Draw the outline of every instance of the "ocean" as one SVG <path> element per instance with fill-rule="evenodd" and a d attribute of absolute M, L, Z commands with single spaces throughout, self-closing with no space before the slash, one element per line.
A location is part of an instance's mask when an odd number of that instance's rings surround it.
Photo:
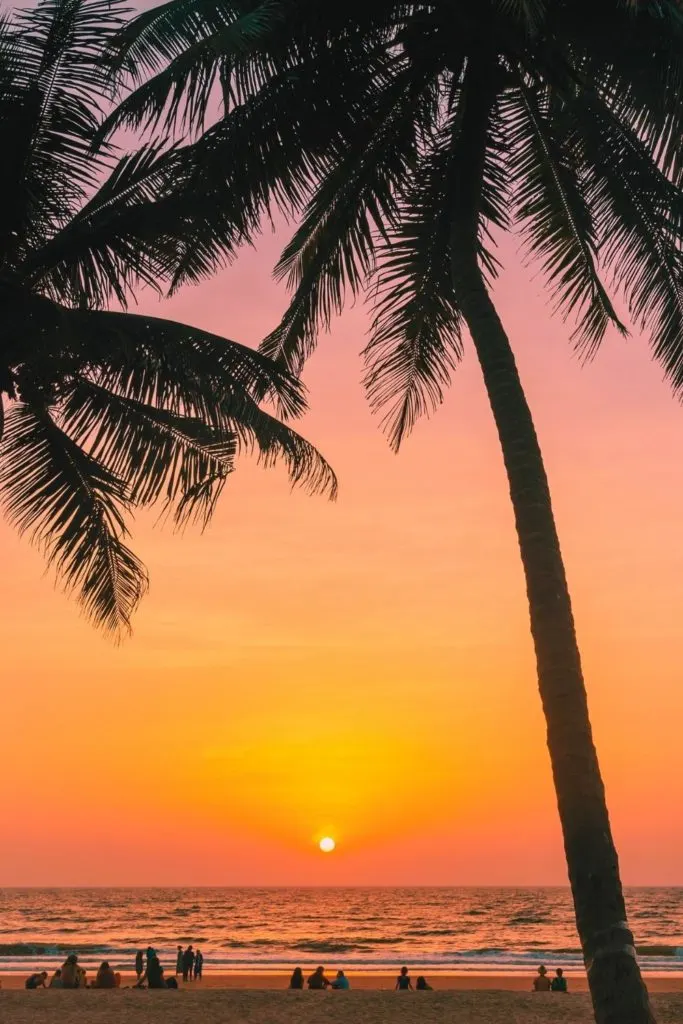
<path fill-rule="evenodd" d="M 190 943 L 203 950 L 205 971 L 272 971 L 323 964 L 328 968 L 384 972 L 406 963 L 414 972 L 531 972 L 539 963 L 579 970 L 581 962 L 568 889 L 558 888 L 291 888 L 57 889 L 0 889 L 0 972 L 20 972 L 58 966 L 69 952 L 75 952 L 89 971 L 106 958 L 117 970 L 132 970 L 136 950 L 153 945 L 166 968 L 174 966 L 176 945 Z M 631 888 L 627 893 L 631 923 L 636 935 L 641 966 L 648 972 L 683 972 L 683 888 Z"/>

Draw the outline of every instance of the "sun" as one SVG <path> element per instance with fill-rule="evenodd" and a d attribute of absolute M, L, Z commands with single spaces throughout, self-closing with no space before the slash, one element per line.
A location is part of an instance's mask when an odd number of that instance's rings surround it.
<path fill-rule="evenodd" d="M 330 853 L 335 850 L 336 845 L 335 840 L 331 837 L 325 837 L 320 840 L 319 845 L 320 850 L 325 853 Z"/>

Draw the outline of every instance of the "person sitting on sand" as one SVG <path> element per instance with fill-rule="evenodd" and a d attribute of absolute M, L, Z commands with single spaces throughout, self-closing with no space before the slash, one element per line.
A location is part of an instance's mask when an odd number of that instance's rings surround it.
<path fill-rule="evenodd" d="M 425 991 L 433 991 L 432 987 L 427 982 L 425 976 L 418 976 L 416 983 L 416 990 Z"/>
<path fill-rule="evenodd" d="M 25 988 L 33 990 L 42 987 L 47 987 L 47 979 L 48 975 L 46 971 L 32 974 L 29 978 L 26 979 Z"/>
<path fill-rule="evenodd" d="M 98 970 L 93 987 L 100 989 L 111 989 L 116 987 L 116 980 L 114 972 L 108 961 L 103 961 Z"/>
<path fill-rule="evenodd" d="M 406 966 L 402 966 L 400 973 L 396 980 L 395 990 L 402 991 L 412 990 L 412 983 Z"/>
<path fill-rule="evenodd" d="M 350 990 L 350 984 L 343 971 L 339 970 L 334 981 L 330 985 L 333 990 Z"/>
<path fill-rule="evenodd" d="M 69 954 L 61 969 L 62 987 L 68 989 L 78 988 L 81 980 L 79 970 L 77 954 Z"/>
<path fill-rule="evenodd" d="M 291 975 L 289 987 L 290 990 L 302 990 L 304 986 L 304 979 L 302 970 L 300 967 L 296 967 Z"/>
<path fill-rule="evenodd" d="M 556 970 L 556 976 L 551 983 L 551 991 L 567 993 L 568 989 L 567 985 L 567 981 L 564 976 L 562 967 Z"/>
<path fill-rule="evenodd" d="M 143 987 L 146 981 L 149 989 L 159 989 L 167 987 L 164 977 L 164 972 L 155 950 L 151 947 L 147 948 L 147 960 L 145 972 L 135 987 Z"/>
<path fill-rule="evenodd" d="M 331 985 L 331 982 L 325 976 L 323 966 L 318 966 L 312 975 L 308 979 L 308 988 L 312 990 L 318 990 L 325 989 Z"/>
<path fill-rule="evenodd" d="M 62 970 L 58 968 L 55 971 L 51 979 L 48 987 L 53 988 L 63 988 L 62 975 Z"/>
<path fill-rule="evenodd" d="M 547 975 L 547 969 L 542 964 L 538 969 L 538 973 L 533 982 L 533 991 L 540 992 L 550 991 L 551 987 L 551 982 Z"/>
<path fill-rule="evenodd" d="M 114 975 L 115 981 L 115 985 L 116 989 L 121 987 L 122 977 L 120 972 L 115 972 Z"/>
<path fill-rule="evenodd" d="M 78 983 L 77 987 L 82 988 L 88 987 L 87 978 L 87 973 L 85 969 L 79 966 L 77 968 Z"/>

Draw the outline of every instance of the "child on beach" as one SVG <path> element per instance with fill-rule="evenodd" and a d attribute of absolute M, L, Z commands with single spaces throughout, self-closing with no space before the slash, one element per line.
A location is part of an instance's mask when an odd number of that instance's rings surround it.
<path fill-rule="evenodd" d="M 567 985 L 567 981 L 563 974 L 563 968 L 557 968 L 556 972 L 556 976 L 551 983 L 551 991 L 567 993 L 568 989 Z"/>
<path fill-rule="evenodd" d="M 293 972 L 290 980 L 289 989 L 292 990 L 302 990 L 304 986 L 304 979 L 302 970 L 300 967 L 296 967 Z"/>
<path fill-rule="evenodd" d="M 400 973 L 396 980 L 395 991 L 403 991 L 412 990 L 412 983 L 408 973 L 408 968 L 404 965 L 401 969 Z"/>
<path fill-rule="evenodd" d="M 36 989 L 42 987 L 47 987 L 46 983 L 48 975 L 46 971 L 33 974 L 25 981 L 25 989 Z"/>
<path fill-rule="evenodd" d="M 432 991 L 432 987 L 427 982 L 425 976 L 418 976 L 416 983 L 416 990 L 421 991 Z"/>
<path fill-rule="evenodd" d="M 197 949 L 195 956 L 194 965 L 194 980 L 202 980 L 203 960 L 203 955 L 200 949 Z"/>
<path fill-rule="evenodd" d="M 343 971 L 339 970 L 334 981 L 332 982 L 331 986 L 333 990 L 350 990 L 350 984 Z"/>

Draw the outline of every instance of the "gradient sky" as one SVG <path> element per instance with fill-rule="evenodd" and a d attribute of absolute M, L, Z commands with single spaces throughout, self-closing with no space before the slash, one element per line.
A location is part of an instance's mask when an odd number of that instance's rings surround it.
<path fill-rule="evenodd" d="M 290 492 L 284 473 L 241 465 L 207 534 L 175 536 L 143 515 L 135 522 L 134 545 L 150 568 L 152 588 L 136 619 L 134 637 L 117 649 L 91 628 L 45 574 L 40 556 L 2 524 L 3 576 L 0 625 L 3 672 L 0 884 L 564 883 L 566 877 L 535 675 L 522 574 L 497 439 L 471 346 L 440 414 L 420 424 L 398 457 L 391 453 L 367 409 L 358 380 L 367 316 L 359 304 L 337 321 L 306 370 L 312 408 L 301 428 L 328 456 L 341 480 L 338 503 Z M 567 344 L 568 328 L 552 317 L 540 282 L 523 269 L 511 240 L 496 298 L 513 342 L 545 452 L 574 603 L 592 713 L 625 880 L 630 883 L 683 884 L 683 701 L 680 626 L 683 555 L 681 544 L 683 411 L 671 397 L 641 338 L 610 338 L 594 364 L 582 369 Z M 282 239 L 268 236 L 217 280 L 163 303 L 145 295 L 140 306 L 255 344 L 277 321 L 286 297 L 269 275 Z M 338 838 L 338 851 L 325 858 L 314 841 L 327 832 Z"/>

